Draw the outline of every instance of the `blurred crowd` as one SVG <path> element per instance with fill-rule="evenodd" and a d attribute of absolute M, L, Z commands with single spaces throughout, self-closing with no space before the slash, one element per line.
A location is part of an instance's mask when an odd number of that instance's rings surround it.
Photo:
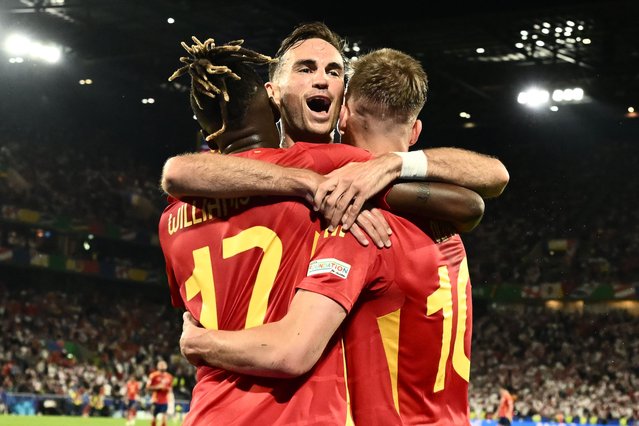
<path fill-rule="evenodd" d="M 88 285 L 86 289 L 64 289 L 54 286 L 49 290 L 12 285 L 0 285 L 0 357 L 1 387 L 6 392 L 29 393 L 73 397 L 79 393 L 97 393 L 106 398 L 123 399 L 127 380 L 133 375 L 143 384 L 153 370 L 158 360 L 165 360 L 171 365 L 171 372 L 175 377 L 174 395 L 176 399 L 188 399 L 194 382 L 194 368 L 181 357 L 178 346 L 181 321 L 181 315 L 171 308 L 168 298 L 153 302 L 142 294 L 125 288 L 116 292 Z"/>
<path fill-rule="evenodd" d="M 553 419 L 581 416 L 602 420 L 639 418 L 639 339 L 639 320 L 621 309 L 598 312 L 560 312 L 537 306 L 517 306 L 483 307 L 479 305 L 475 312 L 471 363 L 470 405 L 473 416 L 482 418 L 494 416 L 499 399 L 498 386 L 508 385 L 516 396 L 515 411 L 517 417 Z M 125 383 L 132 373 L 143 383 L 159 358 L 169 361 L 169 370 L 176 378 L 174 390 L 176 399 L 189 400 L 195 369 L 180 356 L 178 344 L 182 317 L 169 306 L 168 297 L 154 300 L 124 292 L 107 294 L 89 286 L 83 291 L 40 290 L 13 285 L 3 285 L 0 292 L 0 330 L 3 337 L 0 341 L 1 386 L 4 391 L 65 396 L 71 398 L 78 392 L 97 389 L 106 397 L 118 400 L 124 396 Z"/>
<path fill-rule="evenodd" d="M 582 155 L 575 156 L 575 147 L 528 143 L 517 146 L 500 146 L 500 151 L 492 153 L 504 161 L 511 174 L 510 184 L 499 198 L 486 200 L 486 212 L 482 223 L 472 232 L 464 235 L 473 283 L 495 287 L 505 284 L 534 286 L 544 283 L 559 283 L 569 292 L 579 287 L 610 283 L 639 283 L 639 197 L 630 197 L 639 178 L 639 171 L 630 165 L 639 164 L 639 152 L 633 142 L 603 140 L 582 148 Z M 166 199 L 159 187 L 160 167 L 138 161 L 118 150 L 110 152 L 108 141 L 94 141 L 83 149 L 61 142 L 50 144 L 26 144 L 11 140 L 0 147 L 0 184 L 0 207 L 8 205 L 93 221 L 109 222 L 128 229 L 145 230 L 157 235 L 157 224 Z M 543 164 L 543 168 L 531 167 L 531 164 Z"/>
<path fill-rule="evenodd" d="M 614 310 L 599 312 L 561 312 L 537 306 L 503 306 L 491 308 L 480 314 L 475 315 L 471 361 L 470 400 L 471 412 L 478 416 L 495 413 L 499 402 L 498 386 L 505 385 L 512 389 L 516 397 L 515 410 L 517 416 L 527 418 L 537 415 L 543 418 L 555 420 L 578 417 L 589 419 L 593 416 L 605 421 L 622 418 L 639 420 L 639 339 L 639 319 L 623 310 Z"/>

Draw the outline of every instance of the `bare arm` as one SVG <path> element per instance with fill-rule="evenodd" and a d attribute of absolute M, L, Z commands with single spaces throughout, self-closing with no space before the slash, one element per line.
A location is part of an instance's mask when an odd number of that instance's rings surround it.
<path fill-rule="evenodd" d="M 400 157 L 392 153 L 387 153 L 365 163 L 351 163 L 328 174 L 328 179 L 320 184 L 314 196 L 314 205 L 321 210 L 332 227 L 342 223 L 345 229 L 349 228 L 366 201 L 400 176 L 402 161 Z M 470 189 L 484 198 L 496 197 L 502 193 L 509 180 L 509 174 L 503 163 L 494 157 L 458 148 L 431 148 L 423 151 L 428 159 L 428 167 L 426 176 L 423 180 L 444 182 L 458 185 Z"/>
<path fill-rule="evenodd" d="M 479 224 L 483 216 L 485 205 L 483 199 L 476 193 L 466 188 L 444 183 L 416 182 L 414 183 L 403 183 L 395 184 L 386 196 L 386 202 L 394 213 L 414 216 L 424 219 L 430 219 L 448 222 L 459 232 L 469 232 Z"/>
<path fill-rule="evenodd" d="M 198 154 L 188 153 L 169 158 L 163 168 L 161 182 L 162 190 L 176 198 L 181 198 L 185 196 L 201 196 L 223 198 L 241 197 L 255 195 L 273 195 L 300 196 L 310 200 L 319 182 L 325 179 L 321 175 L 309 170 L 294 168 L 288 168 L 262 161 L 218 154 Z"/>
<path fill-rule="evenodd" d="M 269 377 L 296 377 L 309 371 L 316 363 L 332 336 L 346 316 L 346 311 L 341 305 L 326 296 L 303 290 L 298 290 L 285 317 L 279 321 L 248 329 L 232 331 L 208 330 L 200 327 L 189 313 L 184 314 L 183 331 L 180 340 L 180 347 L 183 355 L 194 365 L 204 364 L 240 373 Z"/>
<path fill-rule="evenodd" d="M 472 151 L 456 148 L 445 147 L 441 148 L 432 148 L 424 150 L 428 158 L 428 169 L 427 180 L 438 181 L 456 184 L 470 189 L 476 192 L 484 198 L 491 198 L 498 197 L 502 193 L 509 181 L 510 175 L 502 162 L 494 157 Z"/>

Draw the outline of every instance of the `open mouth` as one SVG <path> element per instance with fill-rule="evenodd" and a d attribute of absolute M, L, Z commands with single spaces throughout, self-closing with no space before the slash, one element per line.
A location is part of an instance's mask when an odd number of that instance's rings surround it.
<path fill-rule="evenodd" d="M 307 99 L 307 104 L 310 109 L 315 112 L 322 112 L 327 113 L 330 108 L 331 102 L 328 98 L 322 97 L 315 97 Z"/>

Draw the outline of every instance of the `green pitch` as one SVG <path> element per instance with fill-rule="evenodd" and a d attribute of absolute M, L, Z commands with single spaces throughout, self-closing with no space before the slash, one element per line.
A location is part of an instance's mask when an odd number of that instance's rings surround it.
<path fill-rule="evenodd" d="M 81 417 L 55 416 L 28 416 L 6 415 L 0 415 L 0 425 L 5 426 L 95 426 L 125 426 L 126 420 L 121 418 Z M 137 419 L 134 426 L 148 426 L 151 424 L 150 420 Z M 167 421 L 167 426 L 179 426 L 182 422 L 174 418 Z"/>

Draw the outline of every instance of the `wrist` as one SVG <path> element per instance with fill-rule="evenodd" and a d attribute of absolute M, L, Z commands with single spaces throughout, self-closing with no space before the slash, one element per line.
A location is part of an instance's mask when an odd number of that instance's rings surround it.
<path fill-rule="evenodd" d="M 401 158 L 402 162 L 401 169 L 399 177 L 403 179 L 422 180 L 426 178 L 428 171 L 428 160 L 426 154 L 421 150 L 416 151 L 404 152 L 392 152 Z"/>
<path fill-rule="evenodd" d="M 292 168 L 294 169 L 286 169 L 290 172 L 285 175 L 287 182 L 283 187 L 287 190 L 284 195 L 290 195 L 304 198 L 305 197 L 310 194 L 314 194 L 319 183 L 319 179 L 320 175 L 310 170 Z"/>

